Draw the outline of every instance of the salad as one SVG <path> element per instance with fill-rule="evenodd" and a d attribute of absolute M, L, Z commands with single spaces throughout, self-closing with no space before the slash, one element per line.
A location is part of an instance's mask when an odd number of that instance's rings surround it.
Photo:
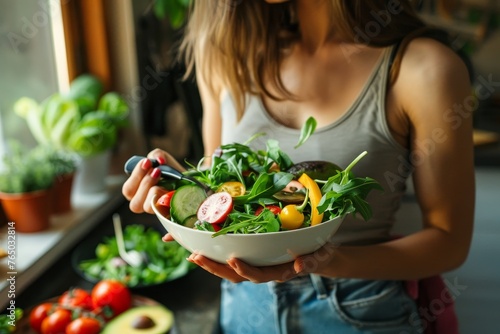
<path fill-rule="evenodd" d="M 148 286 L 158 284 L 175 279 L 186 274 L 193 266 L 187 261 L 183 261 L 190 254 L 176 242 L 172 242 L 166 243 L 161 240 L 162 234 L 153 228 L 147 228 L 143 225 L 134 224 L 125 226 L 123 233 L 126 250 L 133 249 L 141 253 L 146 260 L 140 267 L 133 267 L 124 262 L 119 255 L 116 237 L 114 236 L 105 237 L 96 247 L 95 252 L 95 258 L 83 260 L 78 263 L 78 267 L 86 277 L 96 282 L 105 279 L 114 279 L 120 281 L 128 287 Z"/>
<path fill-rule="evenodd" d="M 162 213 L 177 223 L 200 230 L 214 232 L 213 236 L 231 233 L 258 233 L 275 232 L 312 226 L 337 217 L 349 214 L 359 214 L 367 221 L 373 213 L 365 198 L 374 189 L 382 190 L 380 184 L 372 178 L 362 178 L 354 176 L 351 170 L 368 152 L 363 152 L 344 169 L 330 162 L 313 161 L 294 163 L 287 154 L 280 149 L 278 141 L 271 139 L 267 141 L 265 150 L 254 150 L 247 145 L 261 134 L 256 134 L 244 144 L 235 143 L 222 146 L 212 157 L 211 166 L 207 169 L 202 169 L 203 159 L 196 166 L 192 165 L 186 175 L 196 179 L 209 186 L 211 191 L 207 192 L 199 186 L 188 181 L 178 181 L 164 180 L 162 186 L 170 190 L 157 200 L 156 206 Z M 309 118 L 303 127 L 296 147 L 302 145 L 315 130 L 316 122 L 313 118 Z"/>

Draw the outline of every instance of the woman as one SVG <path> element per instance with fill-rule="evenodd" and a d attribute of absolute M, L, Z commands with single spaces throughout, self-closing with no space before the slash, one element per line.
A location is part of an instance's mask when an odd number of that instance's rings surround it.
<path fill-rule="evenodd" d="M 196 63 L 196 74 L 204 109 L 203 134 L 206 156 L 210 156 L 221 143 L 243 142 L 256 132 L 263 132 L 279 140 L 281 148 L 290 155 L 293 161 L 326 160 L 345 166 L 362 151 L 367 150 L 369 154 L 355 167 L 354 174 L 376 178 L 386 190 L 382 194 L 376 191 L 368 197 L 374 213 L 369 223 L 347 217 L 332 242 L 315 253 L 300 257 L 293 262 L 271 267 L 252 267 L 237 259 L 231 259 L 225 264 L 216 263 L 198 254 L 192 254 L 188 260 L 224 279 L 222 287 L 221 328 L 228 333 L 421 333 L 428 324 L 420 321 L 421 315 L 414 300 L 405 292 L 403 281 L 433 276 L 460 266 L 467 256 L 471 239 L 474 209 L 474 176 L 471 116 L 460 107 L 471 93 L 467 68 L 453 51 L 435 38 L 423 37 L 433 35 L 414 14 L 409 1 L 355 0 L 276 0 L 230 1 L 196 0 L 182 48 L 192 71 Z M 155 186 L 160 173 L 146 159 L 123 185 L 123 192 L 134 212 L 151 212 L 150 199 L 163 190 Z M 398 239 L 392 238 L 390 231 L 410 174 L 423 218 L 421 231 Z M 318 121 L 318 128 L 311 138 L 297 150 L 293 149 L 303 123 L 310 115 Z M 148 154 L 161 162 L 182 168 L 168 153 L 158 149 Z"/>

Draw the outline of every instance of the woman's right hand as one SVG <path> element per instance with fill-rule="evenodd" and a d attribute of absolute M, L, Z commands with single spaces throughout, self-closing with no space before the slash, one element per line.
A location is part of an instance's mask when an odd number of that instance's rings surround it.
<path fill-rule="evenodd" d="M 168 153 L 160 149 L 155 149 L 147 155 L 148 160 L 145 158 L 137 164 L 127 180 L 124 183 L 122 189 L 122 193 L 126 199 L 130 201 L 129 206 L 131 211 L 135 213 L 143 213 L 141 212 L 153 213 L 151 206 L 152 199 L 156 196 L 160 196 L 167 191 L 157 185 L 161 175 L 159 168 L 153 168 L 151 161 L 149 159 L 155 159 L 161 164 L 167 164 L 181 171 L 184 169 L 176 159 Z"/>

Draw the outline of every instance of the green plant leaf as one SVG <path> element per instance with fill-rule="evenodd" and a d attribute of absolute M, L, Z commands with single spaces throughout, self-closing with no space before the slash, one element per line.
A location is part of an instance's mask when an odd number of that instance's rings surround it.
<path fill-rule="evenodd" d="M 186 19 L 186 15 L 189 5 L 190 1 L 184 0 L 155 0 L 153 9 L 156 16 L 161 19 L 168 18 L 170 24 L 173 29 L 178 29 L 184 25 Z"/>
<path fill-rule="evenodd" d="M 98 106 L 98 110 L 106 112 L 110 117 L 114 118 L 114 120 L 118 126 L 126 123 L 126 119 L 128 115 L 129 111 L 129 107 L 125 100 L 116 92 L 109 92 L 104 94 L 99 101 Z"/>
<path fill-rule="evenodd" d="M 68 139 L 68 147 L 73 151 L 83 156 L 90 156 L 104 151 L 113 147 L 115 144 L 117 136 L 117 128 L 112 118 L 109 117 L 106 112 L 100 111 L 95 111 L 86 114 Z"/>
<path fill-rule="evenodd" d="M 71 82 L 70 89 L 68 93 L 65 97 L 75 100 L 83 97 L 92 101 L 94 108 L 103 90 L 103 85 L 101 81 L 96 77 L 92 75 L 88 74 L 81 74 Z"/>
<path fill-rule="evenodd" d="M 309 117 L 306 121 L 301 129 L 301 132 L 298 143 L 296 144 L 294 148 L 298 148 L 299 147 L 306 142 L 309 137 L 313 134 L 315 130 L 317 125 L 317 121 L 313 117 Z"/>
<path fill-rule="evenodd" d="M 346 169 L 330 177 L 321 189 L 323 195 L 317 207 L 319 213 L 326 213 L 331 218 L 339 216 L 343 216 L 351 213 L 355 215 L 359 213 L 367 221 L 372 215 L 372 211 L 370 206 L 365 199 L 372 190 L 384 190 L 376 180 L 368 177 L 364 178 L 357 178 L 352 175 L 351 170 L 368 152 L 364 151 L 353 160 Z"/>
<path fill-rule="evenodd" d="M 55 176 L 55 169 L 49 158 L 46 154 L 42 154 L 39 149 L 29 149 L 25 147 L 17 141 L 10 141 L 8 147 L 8 154 L 3 156 L 3 168 L 0 174 L 0 191 L 7 193 L 25 193 L 34 191 L 47 189 L 52 186 Z"/>

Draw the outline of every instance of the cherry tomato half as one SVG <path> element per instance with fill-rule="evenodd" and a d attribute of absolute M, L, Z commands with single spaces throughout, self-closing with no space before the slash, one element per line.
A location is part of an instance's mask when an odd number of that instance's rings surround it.
<path fill-rule="evenodd" d="M 67 291 L 59 298 L 58 302 L 61 306 L 70 307 L 78 307 L 83 308 L 87 310 L 91 310 L 93 306 L 91 297 L 89 292 L 83 289 L 79 288 L 74 288 Z"/>
<path fill-rule="evenodd" d="M 229 182 L 225 182 L 218 188 L 217 192 L 226 192 L 230 194 L 233 197 L 241 196 L 245 194 L 246 190 L 245 186 L 240 182 L 238 181 L 227 181 Z"/>
<path fill-rule="evenodd" d="M 58 309 L 48 316 L 42 321 L 41 332 L 43 334 L 65 334 L 66 328 L 72 320 L 72 315 L 70 310 L 64 309 Z"/>
<path fill-rule="evenodd" d="M 100 333 L 101 329 L 101 324 L 97 319 L 89 317 L 81 317 L 74 320 L 67 326 L 65 334 L 96 334 Z"/>
<path fill-rule="evenodd" d="M 29 322 L 32 329 L 38 333 L 41 333 L 42 323 L 42 322 L 49 314 L 55 307 L 55 304 L 51 303 L 42 303 L 33 308 L 29 316 Z"/>
<path fill-rule="evenodd" d="M 231 211 L 233 206 L 233 202 L 232 197 L 228 192 L 218 192 L 211 195 L 204 200 L 198 209 L 197 214 L 198 220 L 207 222 L 213 224 L 218 224 L 223 222 Z"/>
<path fill-rule="evenodd" d="M 132 300 L 130 290 L 122 283 L 116 280 L 106 279 L 98 282 L 91 291 L 91 296 L 94 309 L 103 309 L 107 307 L 111 309 L 113 317 L 127 310 L 131 307 L 131 302 Z"/>
<path fill-rule="evenodd" d="M 256 209 L 255 214 L 257 216 L 261 214 L 264 209 L 265 208 L 271 211 L 274 215 L 278 215 L 281 211 L 281 209 L 279 206 L 275 205 L 267 205 L 264 207 L 261 206 Z"/>
<path fill-rule="evenodd" d="M 172 197 L 175 192 L 175 190 L 172 190 L 162 195 L 157 201 L 157 205 L 162 206 L 170 207 L 171 205 L 171 201 Z"/>

